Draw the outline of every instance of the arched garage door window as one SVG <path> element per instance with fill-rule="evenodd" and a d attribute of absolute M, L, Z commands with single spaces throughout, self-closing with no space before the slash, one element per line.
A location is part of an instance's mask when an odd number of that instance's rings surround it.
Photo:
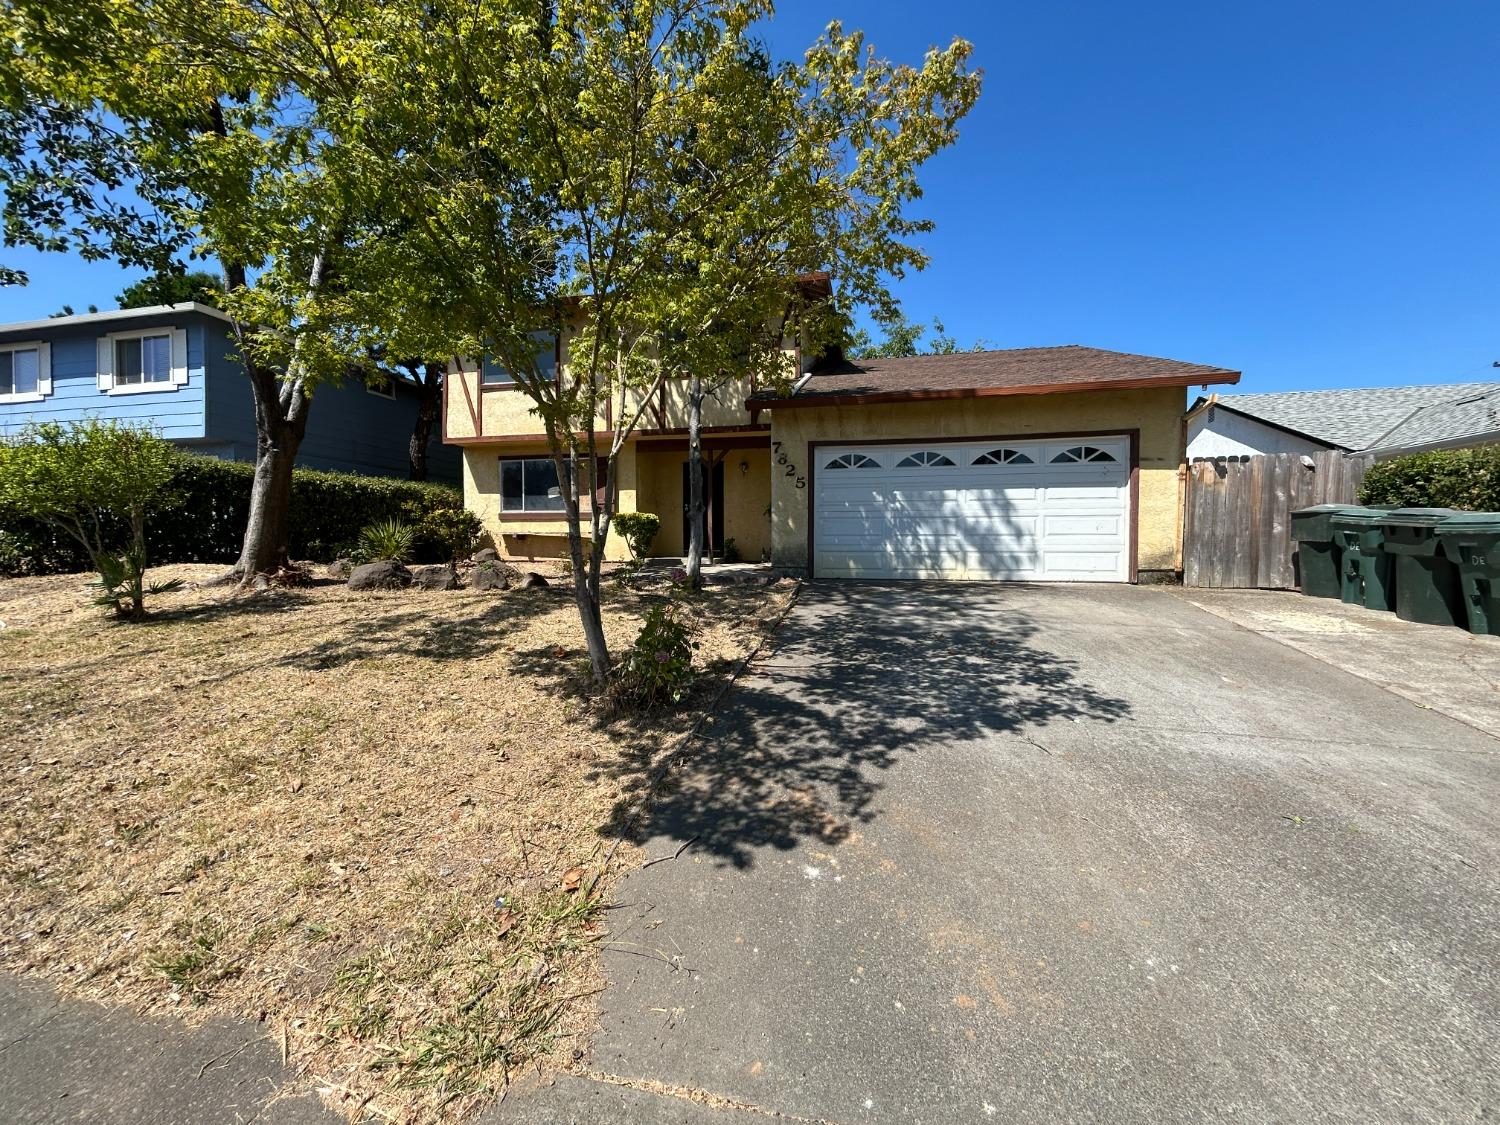
<path fill-rule="evenodd" d="M 910 454 L 898 461 L 896 468 L 929 467 L 954 467 L 955 463 L 950 457 L 935 451 L 921 451 Z"/>
<path fill-rule="evenodd" d="M 1113 462 L 1117 460 L 1115 456 L 1106 450 L 1087 445 L 1081 445 L 1066 449 L 1052 458 L 1052 463 L 1105 462 Z"/>

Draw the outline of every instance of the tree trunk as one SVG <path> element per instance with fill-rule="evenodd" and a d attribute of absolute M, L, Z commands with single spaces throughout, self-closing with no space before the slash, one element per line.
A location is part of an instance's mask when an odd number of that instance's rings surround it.
<path fill-rule="evenodd" d="M 241 555 L 233 570 L 242 583 L 250 583 L 257 574 L 274 571 L 289 561 L 292 474 L 302 435 L 285 421 L 271 424 L 272 434 L 258 433 L 257 462 L 252 484 L 249 514 Z"/>
<path fill-rule="evenodd" d="M 554 458 L 563 493 L 567 520 L 574 592 L 594 681 L 601 689 L 607 685 L 611 663 L 603 627 L 599 594 L 600 562 L 603 546 L 601 535 L 601 516 L 595 469 L 591 468 L 586 473 L 580 472 L 576 457 L 555 451 Z M 583 547 L 581 508 L 585 482 L 589 486 L 591 498 L 590 509 L 591 549 L 586 559 Z M 590 466 L 597 464 L 596 458 L 590 457 Z M 591 436 L 589 444 L 592 455 L 594 443 Z"/>
<path fill-rule="evenodd" d="M 289 545 L 292 472 L 305 432 L 311 400 L 304 385 L 300 338 L 294 345 L 285 383 L 242 349 L 242 360 L 252 388 L 257 435 L 257 455 L 247 522 L 240 558 L 223 580 L 237 581 L 242 588 L 251 585 L 258 574 L 274 571 L 289 561 Z M 310 268 L 306 292 L 309 300 L 320 290 L 325 276 L 326 254 L 317 253 Z M 246 274 L 242 266 L 226 267 L 226 278 L 231 288 L 245 286 Z M 327 243 L 332 244 L 335 236 L 330 232 Z"/>
<path fill-rule="evenodd" d="M 686 546 L 686 580 L 690 589 L 701 589 L 704 548 L 705 505 L 703 464 L 701 442 L 701 424 L 704 390 L 700 377 L 694 375 L 689 378 L 687 401 L 689 454 L 688 465 L 688 542 Z"/>
<path fill-rule="evenodd" d="M 425 482 L 428 478 L 428 449 L 431 436 L 439 416 L 443 374 L 434 364 L 425 363 L 418 384 L 419 403 L 417 416 L 409 443 L 409 462 L 410 480 Z"/>

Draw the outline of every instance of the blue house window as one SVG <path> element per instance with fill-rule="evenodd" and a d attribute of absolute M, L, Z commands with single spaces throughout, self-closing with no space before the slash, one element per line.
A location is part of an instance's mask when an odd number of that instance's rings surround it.
<path fill-rule="evenodd" d="M 46 344 L 31 343 L 0 348 L 0 401 L 11 402 L 39 401 L 51 392 L 50 374 L 47 370 Z"/>
<path fill-rule="evenodd" d="M 171 351 L 171 338 L 169 334 L 162 334 L 119 339 L 115 340 L 115 385 L 126 386 L 170 382 L 172 370 Z"/>
<path fill-rule="evenodd" d="M 98 389 L 109 394 L 151 393 L 174 390 L 187 384 L 189 373 L 187 362 L 187 332 L 183 329 L 174 327 L 112 332 L 98 339 Z"/>

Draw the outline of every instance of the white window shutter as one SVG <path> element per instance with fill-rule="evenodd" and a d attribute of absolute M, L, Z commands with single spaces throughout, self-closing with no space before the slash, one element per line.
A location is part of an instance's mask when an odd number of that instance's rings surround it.
<path fill-rule="evenodd" d="M 107 392 L 113 388 L 114 384 L 113 364 L 114 360 L 114 342 L 111 337 L 105 336 L 97 339 L 97 386 L 100 391 Z"/>
<path fill-rule="evenodd" d="M 171 334 L 171 381 L 174 386 L 185 386 L 188 381 L 187 341 L 187 334 L 185 329 L 172 329 Z"/>
<path fill-rule="evenodd" d="M 38 392 L 40 396 L 45 397 L 52 395 L 52 381 L 50 361 L 50 343 L 42 342 L 38 348 L 39 371 L 38 380 Z"/>

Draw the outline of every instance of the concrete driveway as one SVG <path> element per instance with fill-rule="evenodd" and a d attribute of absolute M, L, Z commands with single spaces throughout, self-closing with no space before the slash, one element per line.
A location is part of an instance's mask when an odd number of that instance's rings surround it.
<path fill-rule="evenodd" d="M 771 1116 L 838 1122 L 1478 1121 L 1500 1115 L 1500 877 L 1500 744 L 1486 734 L 1163 592 L 1146 588 L 815 584 L 806 590 L 775 647 L 730 695 L 703 745 L 640 827 L 650 855 L 664 858 L 628 878 L 613 916 L 605 1022 L 589 1061 L 594 1074 L 509 1100 L 495 1117 L 515 1121 L 703 1121 Z"/>

